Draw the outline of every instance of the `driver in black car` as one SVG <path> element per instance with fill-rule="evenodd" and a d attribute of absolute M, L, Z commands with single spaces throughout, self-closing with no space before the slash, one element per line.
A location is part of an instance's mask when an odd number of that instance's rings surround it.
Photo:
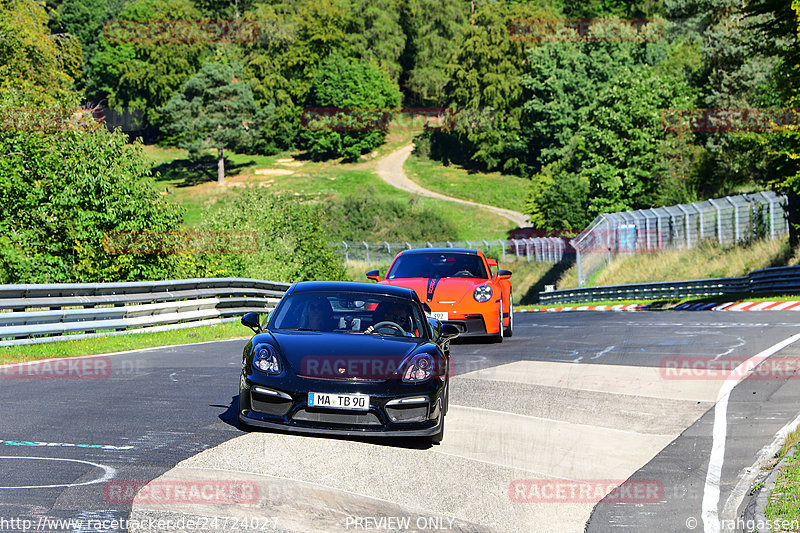
<path fill-rule="evenodd" d="M 373 314 L 373 324 L 366 328 L 364 333 L 369 334 L 373 332 L 376 325 L 382 322 L 391 322 L 401 327 L 406 335 L 411 335 L 410 331 L 410 318 L 408 312 L 399 304 L 392 302 L 381 302 L 375 310 Z"/>

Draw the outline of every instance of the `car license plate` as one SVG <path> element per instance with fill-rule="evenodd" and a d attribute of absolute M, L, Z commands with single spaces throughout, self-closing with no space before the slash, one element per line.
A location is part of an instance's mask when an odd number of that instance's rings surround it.
<path fill-rule="evenodd" d="M 333 394 L 308 392 L 308 405 L 311 407 L 327 407 L 340 409 L 361 410 L 369 410 L 369 395 L 354 394 Z"/>
<path fill-rule="evenodd" d="M 449 316 L 449 312 L 431 312 L 431 316 L 436 319 L 444 321 L 448 320 Z"/>

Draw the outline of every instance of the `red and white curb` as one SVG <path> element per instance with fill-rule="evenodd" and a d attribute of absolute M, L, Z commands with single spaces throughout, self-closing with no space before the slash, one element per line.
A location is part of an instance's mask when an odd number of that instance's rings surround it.
<path fill-rule="evenodd" d="M 729 302 L 721 303 L 717 302 L 709 303 L 684 303 L 670 309 L 673 310 L 712 311 L 800 311 L 800 301 L 766 301 L 764 302 Z M 550 308 L 533 308 L 525 310 L 514 310 L 518 312 L 550 312 L 573 311 L 644 311 L 649 309 L 649 304 L 630 304 L 626 305 L 569 306 Z"/>
<path fill-rule="evenodd" d="M 673 308 L 675 310 L 700 310 L 723 311 L 777 311 L 781 310 L 800 311 L 800 301 L 765 301 L 763 302 L 738 302 L 716 303 L 687 303 L 679 305 Z"/>
<path fill-rule="evenodd" d="M 626 305 L 599 305 L 562 307 L 552 308 L 534 308 L 527 310 L 517 310 L 520 312 L 549 312 L 572 311 L 638 311 L 645 310 L 651 304 L 628 304 Z"/>

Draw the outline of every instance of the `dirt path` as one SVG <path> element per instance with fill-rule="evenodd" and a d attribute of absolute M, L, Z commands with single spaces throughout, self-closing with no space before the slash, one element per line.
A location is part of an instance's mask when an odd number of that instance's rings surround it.
<path fill-rule="evenodd" d="M 426 189 L 409 179 L 405 174 L 403 168 L 404 163 L 413 151 L 413 144 L 408 144 L 384 157 L 377 162 L 377 173 L 384 181 L 393 186 L 407 192 L 420 195 L 459 203 L 481 208 L 488 210 L 512 221 L 519 227 L 529 226 L 528 218 L 525 214 L 506 209 L 446 196 Z"/>

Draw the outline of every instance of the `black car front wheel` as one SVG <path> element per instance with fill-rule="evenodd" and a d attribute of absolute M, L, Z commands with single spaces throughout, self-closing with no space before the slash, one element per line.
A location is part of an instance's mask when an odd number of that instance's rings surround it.
<path fill-rule="evenodd" d="M 247 393 L 240 391 L 238 399 L 237 412 L 237 416 L 238 428 L 243 431 L 247 432 L 252 431 L 253 427 L 243 421 L 241 417 L 243 401 L 243 394 Z"/>
<path fill-rule="evenodd" d="M 431 444 L 435 445 L 439 445 L 442 441 L 444 436 L 445 420 L 444 410 L 441 411 L 440 418 L 439 431 L 429 437 Z"/>

